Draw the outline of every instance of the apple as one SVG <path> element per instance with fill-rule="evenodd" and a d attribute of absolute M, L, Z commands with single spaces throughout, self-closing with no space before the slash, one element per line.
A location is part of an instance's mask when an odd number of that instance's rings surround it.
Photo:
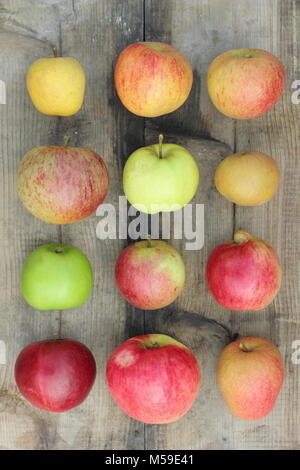
<path fill-rule="evenodd" d="M 264 308 L 271 303 L 280 287 L 281 281 L 281 268 L 279 259 L 273 248 L 262 240 L 242 230 L 239 230 L 235 232 L 233 241 L 229 241 L 218 246 L 213 250 L 208 259 L 206 270 L 207 283 L 210 291 L 217 302 L 225 308 L 233 310 L 259 310 Z"/>
<path fill-rule="evenodd" d="M 34 62 L 30 67 L 27 73 L 26 82 L 28 92 L 34 106 L 42 113 L 47 115 L 66 116 L 71 116 L 78 112 L 83 103 L 86 81 L 84 69 L 76 59 L 69 57 L 57 57 L 57 49 L 54 47 L 54 57 L 50 58 L 41 58 Z"/>
<path fill-rule="evenodd" d="M 168 44 L 157 42 L 139 42 L 130 45 L 123 50 L 119 56 L 116 63 L 114 77 L 116 90 L 122 104 L 130 111 L 138 116 L 149 117 L 154 117 L 173 112 L 185 102 L 189 95 L 192 86 L 193 78 L 192 68 L 187 59 L 180 51 Z"/>
<path fill-rule="evenodd" d="M 223 396 L 229 408 L 233 415 L 241 419 L 248 420 L 255 420 L 263 418 L 270 413 L 274 406 L 283 383 L 284 369 L 280 353 L 277 347 L 268 340 L 258 337 L 245 337 L 237 340 L 227 345 L 221 354 L 217 366 L 217 380 Z"/>
<path fill-rule="evenodd" d="M 181 256 L 176 249 L 166 242 L 157 240 L 148 240 L 134 243 L 125 248 L 118 257 L 115 267 L 115 277 L 117 285 L 121 294 L 129 303 L 138 308 L 145 310 L 149 310 L 158 309 L 170 304 L 178 297 L 183 288 L 185 280 L 185 267 Z"/>
<path fill-rule="evenodd" d="M 20 163 L 17 176 L 17 186 L 20 199 L 30 213 L 43 221 L 58 224 L 64 224 L 76 222 L 91 215 L 104 200 L 108 190 L 108 174 L 105 164 L 100 156 L 95 152 L 87 148 L 72 147 L 64 146 L 44 146 L 34 148 L 26 153 Z"/>
<path fill-rule="evenodd" d="M 246 119 L 258 117 L 272 108 L 280 98 L 283 92 L 285 79 L 285 72 L 283 64 L 273 55 L 269 52 L 258 49 L 243 48 L 227 51 L 216 57 L 210 65 L 208 70 L 207 79 L 208 94 L 212 102 L 220 112 L 231 118 L 238 119 Z"/>
<path fill-rule="evenodd" d="M 158 334 L 149 334 L 131 338 L 120 345 L 112 354 L 108 360 L 106 368 L 106 377 L 109 390 L 118 406 L 132 418 L 145 423 L 159 424 L 173 422 L 182 417 L 191 407 L 200 388 L 201 374 L 196 358 L 190 350 L 181 343 L 166 335 Z"/>
<path fill-rule="evenodd" d="M 236 204 L 243 206 L 256 206 L 264 203 L 270 200 L 276 192 L 279 186 L 280 174 L 277 164 L 271 157 L 263 153 L 257 152 L 239 152 L 228 156 L 221 162 L 217 168 L 215 175 L 215 184 L 219 192 L 227 199 Z"/>
<path fill-rule="evenodd" d="M 162 144 L 163 136 L 160 135 L 158 144 L 143 147 L 138 149 L 131 154 L 126 162 L 123 173 L 123 184 L 124 192 L 128 200 L 134 207 L 143 212 L 150 214 L 178 210 L 191 201 L 197 190 L 199 182 L 199 172 L 197 164 L 190 152 L 183 147 L 172 143 Z"/>
<path fill-rule="evenodd" d="M 96 374 L 96 366 L 94 358 L 90 350 L 84 345 L 77 341 L 66 339 L 59 339 L 36 342 L 28 345 L 22 350 L 17 358 L 15 366 L 15 377 L 16 383 L 22 395 L 34 406 L 43 409 L 54 412 L 63 412 L 75 407 L 84 401 L 88 395 L 93 385 Z"/>
<path fill-rule="evenodd" d="M 93 275 L 90 263 L 88 259 L 79 249 L 69 245 L 59 244 L 49 244 L 40 246 L 29 255 L 24 264 L 21 275 L 21 291 L 26 301 L 34 308 L 40 310 L 63 310 L 77 307 L 86 301 L 91 292 L 93 284 Z"/>

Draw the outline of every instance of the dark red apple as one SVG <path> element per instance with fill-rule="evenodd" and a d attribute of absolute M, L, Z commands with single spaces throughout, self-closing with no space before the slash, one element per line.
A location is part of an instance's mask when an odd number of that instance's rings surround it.
<path fill-rule="evenodd" d="M 259 310 L 264 308 L 271 303 L 280 287 L 281 281 L 281 268 L 279 259 L 273 248 L 260 239 L 244 231 L 240 230 L 234 234 L 234 240 L 227 242 L 216 247 L 209 256 L 206 272 L 208 287 L 217 302 L 226 308 L 233 310 Z"/>
<path fill-rule="evenodd" d="M 65 224 L 75 222 L 90 216 L 104 200 L 108 190 L 108 175 L 106 167 L 101 157 L 91 149 L 62 146 L 35 147 L 24 155 L 18 170 L 17 183 L 19 197 L 27 209 L 35 216 L 43 221 L 58 224 Z"/>
<path fill-rule="evenodd" d="M 93 355 L 87 347 L 78 341 L 65 339 L 63 340 L 52 340 L 38 342 L 27 345 L 20 353 L 15 364 L 15 377 L 17 385 L 22 395 L 33 405 L 39 408 L 54 412 L 63 412 L 75 407 L 82 403 L 88 395 L 93 385 L 96 374 L 96 365 Z"/>
<path fill-rule="evenodd" d="M 132 338 L 121 344 L 112 354 L 107 362 L 106 375 L 108 387 L 114 399 L 121 409 L 131 417 L 142 422 L 156 424 L 167 423 L 175 421 L 182 417 L 191 407 L 200 388 L 201 374 L 196 358 L 190 350 L 181 343 L 166 335 L 158 334 L 150 334 Z"/>

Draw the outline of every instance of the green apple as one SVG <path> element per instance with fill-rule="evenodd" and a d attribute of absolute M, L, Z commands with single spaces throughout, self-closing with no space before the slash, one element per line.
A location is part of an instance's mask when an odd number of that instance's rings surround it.
<path fill-rule="evenodd" d="M 197 190 L 199 182 L 199 170 L 196 162 L 190 152 L 183 147 L 173 143 L 162 144 L 163 136 L 159 135 L 159 143 L 145 147 L 139 148 L 130 155 L 125 165 L 123 175 L 123 184 L 124 192 L 129 202 L 137 209 L 150 214 L 161 212 L 167 212 L 179 209 L 191 201 Z"/>
<path fill-rule="evenodd" d="M 93 275 L 91 266 L 89 260 L 79 249 L 69 245 L 59 244 L 48 244 L 39 247 L 32 252 L 27 259 L 24 264 L 21 276 L 21 287 L 22 293 L 26 301 L 34 308 L 40 310 L 62 310 L 77 307 L 86 301 L 91 292 L 93 284 Z"/>

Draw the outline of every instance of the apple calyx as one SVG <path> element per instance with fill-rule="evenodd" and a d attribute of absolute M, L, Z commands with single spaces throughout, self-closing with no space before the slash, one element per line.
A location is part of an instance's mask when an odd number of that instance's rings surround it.
<path fill-rule="evenodd" d="M 239 245 L 244 243 L 250 240 L 254 240 L 255 238 L 255 237 L 246 231 L 242 230 L 239 230 L 234 233 L 234 242 Z"/>

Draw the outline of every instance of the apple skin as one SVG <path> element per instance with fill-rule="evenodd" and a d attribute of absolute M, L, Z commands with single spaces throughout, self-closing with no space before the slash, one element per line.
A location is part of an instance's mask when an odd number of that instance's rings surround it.
<path fill-rule="evenodd" d="M 117 60 L 114 73 L 115 87 L 120 100 L 127 109 L 138 116 L 149 117 L 155 117 L 173 112 L 185 102 L 189 95 L 192 86 L 193 78 L 193 74 L 191 66 L 185 56 L 175 48 L 168 44 L 157 42 L 140 42 L 130 45 L 122 51 Z"/>
<path fill-rule="evenodd" d="M 206 276 L 209 289 L 216 301 L 225 308 L 233 310 L 259 310 L 264 308 L 271 303 L 280 287 L 281 281 L 281 270 L 280 261 L 273 248 L 261 240 L 245 231 L 240 230 L 234 233 L 234 241 L 227 242 L 216 247 L 209 256 L 206 269 Z"/>
<path fill-rule="evenodd" d="M 166 242 L 157 240 L 148 240 L 134 243 L 125 248 L 118 257 L 115 267 L 115 277 L 117 285 L 121 294 L 129 303 L 138 308 L 145 310 L 152 310 L 162 308 L 171 303 L 178 297 L 183 288 L 185 280 L 185 267 L 181 256 L 176 249 Z"/>
<path fill-rule="evenodd" d="M 231 118 L 238 119 L 248 119 L 257 117 L 263 114 L 272 108 L 280 98 L 283 92 L 285 80 L 285 72 L 283 64 L 274 56 L 270 53 L 266 51 L 258 49 L 249 49 L 248 48 L 231 50 L 223 53 L 215 58 L 208 69 L 207 80 L 208 93 L 212 102 L 220 112 Z"/>
<path fill-rule="evenodd" d="M 39 59 L 32 64 L 27 72 L 26 81 L 27 90 L 34 106 L 42 113 L 48 115 L 65 116 L 69 116 L 73 115 L 79 111 L 83 103 L 86 81 L 84 69 L 76 59 L 68 57 L 54 57 L 52 58 L 43 58 Z"/>
<path fill-rule="evenodd" d="M 77 148 L 65 146 L 45 146 L 35 148 L 27 152 L 20 163 L 17 176 L 17 186 L 20 199 L 30 213 L 43 221 L 58 224 L 64 224 L 76 222 L 91 215 L 103 201 L 108 191 L 108 175 L 106 167 L 101 157 L 93 151 L 87 148 Z"/>
<path fill-rule="evenodd" d="M 137 209 L 149 214 L 160 212 L 167 212 L 177 210 L 189 203 L 196 193 L 199 183 L 199 170 L 196 162 L 191 154 L 183 147 L 176 144 L 171 144 L 167 143 L 162 145 L 161 149 L 161 159 L 159 152 L 159 143 L 138 149 L 131 154 L 126 162 L 123 173 L 123 184 L 124 192 L 129 202 Z"/>
<path fill-rule="evenodd" d="M 65 339 L 57 340 L 36 342 L 26 346 L 20 353 L 16 361 L 15 368 L 15 379 L 18 387 L 22 395 L 34 406 L 42 409 L 54 412 L 63 412 L 75 407 L 84 401 L 88 395 L 93 385 L 96 374 L 96 365 L 93 355 L 87 347 L 78 341 Z"/>
<path fill-rule="evenodd" d="M 237 340 L 227 345 L 221 354 L 217 366 L 217 380 L 225 401 L 233 415 L 241 419 L 248 420 L 255 420 L 263 418 L 270 413 L 274 406 L 277 397 L 283 384 L 284 372 L 283 364 L 280 353 L 276 346 L 269 341 L 265 339 L 257 337 L 245 337 Z"/>
<path fill-rule="evenodd" d="M 270 200 L 274 195 L 278 189 L 280 178 L 280 173 L 276 162 L 269 156 L 260 152 L 239 152 L 228 156 L 221 162 L 217 168 L 215 175 L 215 184 L 219 192 L 230 201 L 242 206 L 256 206 L 264 203 Z"/>
<path fill-rule="evenodd" d="M 39 247 L 32 252 L 26 260 L 23 267 L 21 275 L 21 291 L 26 301 L 34 308 L 40 310 L 63 310 L 77 307 L 86 301 L 90 294 L 93 286 L 93 275 L 91 266 L 89 260 L 79 249 L 69 245 L 59 244 L 47 244 Z"/>
<path fill-rule="evenodd" d="M 182 417 L 191 407 L 200 388 L 201 374 L 196 358 L 191 351 L 182 344 L 167 335 L 155 334 L 149 334 L 131 338 L 120 345 L 112 354 L 108 360 L 106 370 L 106 377 L 109 390 L 118 406 L 133 419 L 146 423 L 157 424 L 167 423 L 175 421 Z"/>

